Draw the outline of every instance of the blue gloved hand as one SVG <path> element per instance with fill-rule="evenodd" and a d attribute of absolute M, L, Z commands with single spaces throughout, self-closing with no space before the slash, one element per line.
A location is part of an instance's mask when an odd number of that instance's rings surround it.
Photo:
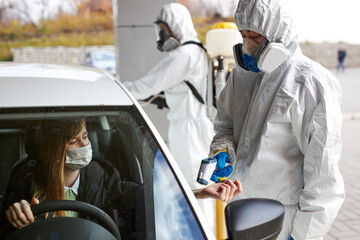
<path fill-rule="evenodd" d="M 223 181 L 231 174 L 233 170 L 233 166 L 230 163 L 230 158 L 226 151 L 224 150 L 225 151 L 220 151 L 212 157 L 217 159 L 217 164 L 216 168 L 211 177 L 211 180 L 215 182 Z"/>
<path fill-rule="evenodd" d="M 288 240 L 294 240 L 293 237 L 289 237 L 291 238 Z"/>

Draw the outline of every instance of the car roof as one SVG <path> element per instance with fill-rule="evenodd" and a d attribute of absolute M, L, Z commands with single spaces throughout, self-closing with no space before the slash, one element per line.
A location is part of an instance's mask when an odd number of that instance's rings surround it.
<path fill-rule="evenodd" d="M 115 106 L 134 105 L 132 100 L 123 86 L 116 78 L 98 69 L 74 65 L 64 65 L 25 63 L 0 63 L 0 107 L 30 107 L 53 106 Z"/>

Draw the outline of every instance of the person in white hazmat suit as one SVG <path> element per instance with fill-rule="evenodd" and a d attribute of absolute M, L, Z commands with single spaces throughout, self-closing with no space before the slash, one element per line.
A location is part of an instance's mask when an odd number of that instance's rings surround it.
<path fill-rule="evenodd" d="M 238 178 L 242 184 L 244 192 L 237 198 L 258 197 L 276 199 L 284 204 L 286 210 L 283 228 L 277 239 L 286 240 L 323 239 L 331 226 L 344 200 L 344 183 L 338 167 L 342 147 L 341 138 L 342 115 L 340 110 L 341 90 L 339 82 L 330 72 L 317 63 L 304 56 L 301 51 L 290 14 L 281 0 L 240 0 L 235 15 L 236 22 L 244 41 L 234 46 L 235 57 L 238 65 L 231 73 L 217 103 L 217 115 L 214 123 L 215 135 L 211 144 L 210 157 L 218 152 L 227 152 L 233 165 L 233 173 L 229 176 Z"/>
<path fill-rule="evenodd" d="M 163 6 L 155 23 L 158 28 L 159 38 L 157 42 L 159 50 L 169 52 L 169 55 L 156 64 L 148 74 L 140 79 L 133 82 L 125 82 L 124 84 L 136 99 L 144 99 L 159 92 L 164 91 L 166 102 L 169 108 L 169 112 L 167 116 L 169 122 L 168 137 L 170 150 L 192 189 L 197 189 L 205 187 L 196 182 L 197 174 L 202 159 L 208 154 L 211 141 L 214 135 L 213 124 L 207 116 L 206 104 L 201 103 L 184 80 L 188 81 L 196 90 L 203 100 L 206 95 L 206 85 L 208 70 L 208 58 L 206 53 L 197 37 L 197 33 L 193 25 L 190 13 L 185 6 L 177 3 L 172 3 Z M 214 204 L 212 199 L 200 199 L 199 202 L 202 209 L 206 211 L 208 219 L 214 219 Z M 212 221 L 208 222 L 212 227 Z"/>

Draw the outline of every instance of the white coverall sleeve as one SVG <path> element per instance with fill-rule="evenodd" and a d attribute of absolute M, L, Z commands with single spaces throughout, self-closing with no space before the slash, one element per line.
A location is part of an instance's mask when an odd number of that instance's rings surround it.
<path fill-rule="evenodd" d="M 217 103 L 217 114 L 214 123 L 215 135 L 211 144 L 210 149 L 210 155 L 211 155 L 219 150 L 223 149 L 227 149 L 230 156 L 231 161 L 234 161 L 236 159 L 235 150 L 234 136 L 233 131 L 233 104 L 234 90 L 233 81 L 234 75 L 231 73 L 224 88 L 218 98 Z"/>
<path fill-rule="evenodd" d="M 136 99 L 144 99 L 152 95 L 154 95 L 171 87 L 180 83 L 184 80 L 186 80 L 186 76 L 190 70 L 191 62 L 191 57 L 189 52 L 176 49 L 154 66 L 147 75 L 133 82 L 124 82 L 124 84 L 129 90 Z"/>
<path fill-rule="evenodd" d="M 294 216 L 293 229 L 291 235 L 295 240 L 314 239 L 323 239 L 337 215 L 344 200 L 344 184 L 338 165 L 340 158 L 342 146 L 341 139 L 341 133 L 342 117 L 340 107 L 340 98 L 332 96 L 322 100 L 316 107 L 309 122 L 309 126 L 300 126 L 301 120 L 294 118 L 298 123 L 299 132 L 302 136 L 302 140 L 297 137 L 304 153 L 304 164 L 303 168 L 304 174 L 303 178 L 305 187 L 301 190 L 299 202 L 299 209 Z M 329 95 L 333 94 L 336 95 L 333 91 L 328 91 Z M 301 115 L 293 112 L 293 115 Z"/>

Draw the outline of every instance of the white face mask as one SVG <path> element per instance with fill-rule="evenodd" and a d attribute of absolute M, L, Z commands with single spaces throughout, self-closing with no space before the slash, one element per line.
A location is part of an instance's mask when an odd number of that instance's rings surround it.
<path fill-rule="evenodd" d="M 71 169 L 74 170 L 78 170 L 88 165 L 92 159 L 92 149 L 90 141 L 87 146 L 70 150 L 66 150 L 66 156 L 65 165 Z"/>

